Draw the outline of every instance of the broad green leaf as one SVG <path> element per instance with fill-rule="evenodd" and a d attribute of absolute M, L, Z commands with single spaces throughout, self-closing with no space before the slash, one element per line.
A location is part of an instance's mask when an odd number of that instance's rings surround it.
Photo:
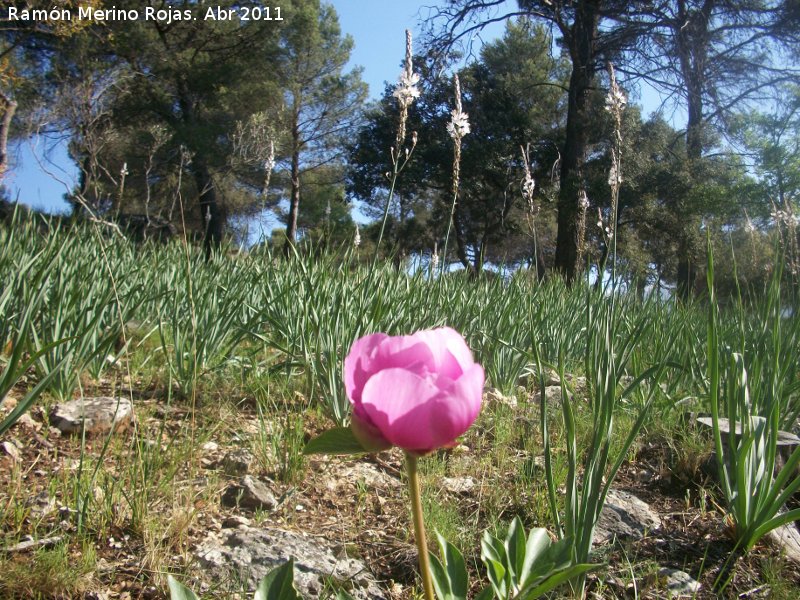
<path fill-rule="evenodd" d="M 494 597 L 494 591 L 492 586 L 487 586 L 476 596 L 475 600 L 492 600 Z"/>
<path fill-rule="evenodd" d="M 501 542 L 487 531 L 485 531 L 481 541 L 481 558 L 485 560 L 488 559 L 501 563 L 505 563 L 506 558 L 505 554 L 505 550 Z"/>
<path fill-rule="evenodd" d="M 434 553 L 429 552 L 429 556 L 431 571 L 432 582 L 436 596 L 439 600 L 450 600 L 452 597 L 451 587 L 448 575 L 442 563 Z"/>
<path fill-rule="evenodd" d="M 198 596 L 195 595 L 193 591 L 175 579 L 172 575 L 168 575 L 167 579 L 170 592 L 170 600 L 199 600 Z"/>
<path fill-rule="evenodd" d="M 437 537 L 441 550 L 449 582 L 450 592 L 453 598 L 459 600 L 466 600 L 468 588 L 468 574 L 463 556 L 459 550 L 442 536 L 437 533 Z"/>
<path fill-rule="evenodd" d="M 530 531 L 527 539 L 523 564 L 518 576 L 519 580 L 518 582 L 521 587 L 525 587 L 536 564 L 543 554 L 551 545 L 551 541 L 546 529 L 542 528 L 535 528 Z"/>
<path fill-rule="evenodd" d="M 253 600 L 302 600 L 294 586 L 294 559 L 290 557 L 289 561 L 269 572 L 261 581 L 255 593 Z"/>
<path fill-rule="evenodd" d="M 508 587 L 506 581 L 506 576 L 507 572 L 504 566 L 500 562 L 490 559 L 484 559 L 484 563 L 487 569 L 487 574 L 496 594 L 500 598 L 505 598 L 508 592 Z"/>
<path fill-rule="evenodd" d="M 785 524 L 796 521 L 800 518 L 800 509 L 793 509 L 793 510 L 777 515 L 773 517 L 755 530 L 749 543 L 751 546 L 768 532 Z"/>
<path fill-rule="evenodd" d="M 513 585 L 520 585 L 521 581 L 521 574 L 524 568 L 525 555 L 526 549 L 526 539 L 524 525 L 518 516 L 513 519 L 510 525 L 504 544 L 507 561 L 506 566 L 510 573 L 510 577 Z"/>
<path fill-rule="evenodd" d="M 538 598 L 565 583 L 591 570 L 598 568 L 601 565 L 585 564 L 580 564 L 557 572 L 531 588 L 523 591 L 519 594 L 515 600 L 531 600 Z"/>
<path fill-rule="evenodd" d="M 336 427 L 325 432 L 308 442 L 303 451 L 305 455 L 314 454 L 341 455 L 362 454 L 367 452 L 353 434 L 350 428 L 346 427 Z"/>

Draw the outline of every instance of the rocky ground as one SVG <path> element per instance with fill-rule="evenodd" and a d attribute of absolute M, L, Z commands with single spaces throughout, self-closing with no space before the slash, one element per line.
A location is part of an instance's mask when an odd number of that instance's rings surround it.
<path fill-rule="evenodd" d="M 266 469 L 243 440 L 259 434 L 258 418 L 253 409 L 242 406 L 231 423 L 204 431 L 183 464 L 176 465 L 172 484 L 181 500 L 179 512 L 160 499 L 152 511 L 171 511 L 163 538 L 154 540 L 154 528 L 137 525 L 132 502 L 113 505 L 99 485 L 92 491 L 93 507 L 104 506 L 111 516 L 100 525 L 90 517 L 80 536 L 77 508 L 64 485 L 55 485 L 91 462 L 85 458 L 107 456 L 108 464 L 98 468 L 121 477 L 119 457 L 132 452 L 136 441 L 166 446 L 170 436 L 186 435 L 189 407 L 159 408 L 161 401 L 143 396 L 134 400 L 136 427 L 130 405 L 100 398 L 91 404 L 100 412 L 88 422 L 83 467 L 81 461 L 80 415 L 70 414 L 68 407 L 34 408 L 0 440 L 0 516 L 0 565 L 34 569 L 43 548 L 64 546 L 74 562 L 87 552 L 86 540 L 94 547 L 93 567 L 63 596 L 102 599 L 164 598 L 164 571 L 180 572 L 183 580 L 210 597 L 241 597 L 232 591 L 255 583 L 267 570 L 291 556 L 297 561 L 297 586 L 309 597 L 324 596 L 331 583 L 347 586 L 357 598 L 413 598 L 416 553 L 411 534 L 402 473 L 402 455 L 395 451 L 357 459 L 313 457 L 306 460 L 296 477 L 282 482 Z M 722 510 L 713 499 L 713 484 L 698 465 L 678 467 L 673 447 L 653 439 L 642 444 L 634 462 L 626 463 L 619 475 L 596 533 L 597 558 L 608 565 L 591 576 L 589 591 L 597 598 L 718 597 L 711 588 L 734 547 L 726 534 Z M 733 562 L 733 581 L 725 596 L 742 598 L 795 597 L 800 584 L 799 563 L 781 556 L 779 546 L 767 541 Z M 505 485 L 504 472 L 464 475 L 463 463 L 476 459 L 468 441 L 453 452 L 463 467 L 426 482 L 440 500 L 456 507 L 464 519 L 474 519 L 486 527 L 482 500 L 489 489 Z M 303 435 L 307 439 L 326 426 L 310 415 Z M 0 596 L 19 595 L 0 577 Z M 489 395 L 484 414 L 503 398 Z M 470 559 L 478 560 L 476 549 L 461 548 Z M 503 520 L 515 517 L 510 506 Z M 113 453 L 105 443 L 115 439 Z M 547 392 L 557 401 L 556 388 Z M 520 404 L 512 410 L 529 410 Z"/>

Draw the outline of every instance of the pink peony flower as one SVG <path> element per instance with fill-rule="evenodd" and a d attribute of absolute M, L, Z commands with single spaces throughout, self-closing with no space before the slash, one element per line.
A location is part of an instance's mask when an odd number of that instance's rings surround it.
<path fill-rule="evenodd" d="M 393 445 L 416 454 L 423 454 L 438 448 L 451 446 L 472 424 L 480 411 L 484 378 L 483 368 L 475 362 L 462 336 L 452 329 L 448 327 L 418 332 L 409 336 L 390 336 L 380 333 L 364 336 L 354 343 L 344 363 L 344 375 L 347 394 L 353 407 L 352 428 L 355 435 L 368 450 L 377 451 Z"/>

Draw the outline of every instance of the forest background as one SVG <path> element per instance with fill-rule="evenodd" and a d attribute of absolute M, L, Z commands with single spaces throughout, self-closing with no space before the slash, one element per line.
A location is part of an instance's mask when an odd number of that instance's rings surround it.
<path fill-rule="evenodd" d="M 536 2 L 532 1 L 453 0 L 429 3 L 422 10 L 413 68 L 420 74 L 420 96 L 410 109 L 407 128 L 417 134 L 413 154 L 392 193 L 381 252 L 401 266 L 440 260 L 478 274 L 488 268 L 527 268 L 535 278 L 558 272 L 569 280 L 612 264 L 639 289 L 674 290 L 685 298 L 701 288 L 704 240 L 708 234 L 718 249 L 717 279 L 723 293 L 739 284 L 760 287 L 772 274 L 779 239 L 787 250 L 787 277 L 797 276 L 796 207 L 800 179 L 799 2 L 793 1 Z M 214 20 L 0 21 L 0 179 L 15 176 L 7 148 L 41 134 L 60 141 L 77 170 L 77 180 L 65 196 L 73 216 L 120 224 L 137 236 L 186 234 L 211 250 L 224 243 L 269 243 L 279 248 L 311 251 L 361 241 L 364 256 L 372 256 L 389 196 L 389 179 L 399 114 L 392 81 L 372 102 L 361 70 L 350 61 L 356 41 L 342 31 L 335 6 L 314 0 L 281 1 L 280 22 L 271 3 L 218 1 L 214 6 L 273 9 L 272 20 Z M 454 107 L 453 76 L 458 73 L 471 131 L 463 140 L 457 201 L 452 211 L 453 145 L 446 127 Z M 611 64 L 627 98 L 618 157 L 612 114 L 605 109 Z M 176 1 L 148 2 L 156 8 L 204 14 L 206 2 Z M 74 11 L 78 4 L 102 9 L 106 3 L 63 0 L 54 4 Z M 439 256 L 452 226 L 451 256 Z M 142 9 L 143 3 L 121 1 L 114 9 Z M 644 115 L 642 97 L 660 98 Z M 38 2 L 10 2 L 20 9 L 40 6 Z M 4 187 L 5 201 L 25 200 Z M 612 204 L 614 177 L 619 188 L 619 205 Z M 402 51 L 402 38 L 385 44 Z M 266 221 L 270 238 L 258 239 Z"/>

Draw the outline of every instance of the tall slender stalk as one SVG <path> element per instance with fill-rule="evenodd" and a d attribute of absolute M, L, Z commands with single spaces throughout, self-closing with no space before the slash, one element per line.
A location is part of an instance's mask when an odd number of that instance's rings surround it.
<path fill-rule="evenodd" d="M 462 138 L 470 132 L 470 128 L 467 115 L 462 111 L 462 107 L 460 83 L 457 73 L 454 77 L 455 99 L 455 107 L 451 114 L 451 120 L 448 124 L 447 129 L 454 142 L 453 180 L 452 187 L 453 199 L 449 216 L 442 257 L 441 268 L 443 274 L 447 261 L 447 252 L 450 233 L 455 216 L 455 211 L 457 203 L 460 181 L 460 167 L 462 144 Z"/>
<path fill-rule="evenodd" d="M 398 101 L 400 112 L 397 135 L 394 146 L 391 150 L 392 170 L 389 175 L 390 181 L 390 187 L 384 211 L 379 234 L 372 263 L 373 272 L 376 265 L 391 205 L 394 195 L 398 176 L 410 159 L 417 142 L 417 134 L 413 131 L 411 148 L 404 148 L 405 144 L 407 129 L 408 110 L 413 102 L 419 95 L 418 83 L 419 75 L 413 72 L 413 61 L 412 36 L 410 31 L 406 29 L 406 51 L 404 67 L 395 90 L 394 95 Z"/>
<path fill-rule="evenodd" d="M 420 573 L 422 580 L 426 600 L 434 600 L 434 593 L 424 523 L 419 482 L 418 465 L 418 457 L 406 452 L 406 467 L 408 478 L 416 545 L 418 550 Z"/>

